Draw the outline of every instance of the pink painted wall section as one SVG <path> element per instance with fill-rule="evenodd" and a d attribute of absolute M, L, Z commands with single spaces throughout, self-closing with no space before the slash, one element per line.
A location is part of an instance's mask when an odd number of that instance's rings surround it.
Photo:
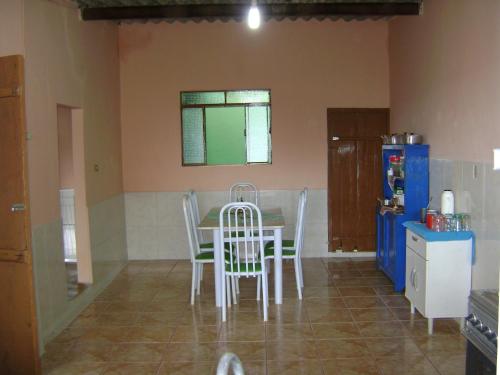
<path fill-rule="evenodd" d="M 58 142 L 59 179 L 59 185 L 61 189 L 74 189 L 75 187 L 73 161 L 73 150 L 71 108 L 57 105 L 57 120 Z"/>
<path fill-rule="evenodd" d="M 125 191 L 181 191 L 191 188 L 198 190 L 226 190 L 234 181 L 252 181 L 262 189 L 327 188 L 326 111 L 328 107 L 389 107 L 388 66 L 388 29 L 386 21 L 368 22 L 269 21 L 257 32 L 250 31 L 244 23 L 229 22 L 120 25 L 119 30 L 121 87 L 123 171 Z M 188 90 L 241 89 L 242 88 L 270 88 L 272 97 L 272 165 L 248 166 L 181 167 L 180 91 Z"/>
<path fill-rule="evenodd" d="M 118 43 L 117 25 L 106 22 L 84 22 L 80 20 L 78 10 L 47 1 L 25 0 L 26 74 L 26 109 L 27 127 L 32 139 L 28 142 L 28 158 L 32 222 L 34 226 L 52 221 L 59 218 L 59 190 L 57 112 L 57 104 L 83 109 L 87 202 L 88 207 L 122 192 L 120 114 Z M 99 172 L 94 171 L 94 164 L 99 165 Z"/>
<path fill-rule="evenodd" d="M 492 148 L 500 146 L 500 24 L 500 2 L 493 0 L 478 1 L 462 0 L 425 0 L 423 17 L 401 17 L 390 22 L 390 36 L 391 98 L 392 130 L 420 132 L 431 146 L 431 154 L 433 158 L 492 162 Z"/>
<path fill-rule="evenodd" d="M 24 55 L 24 18 L 23 14 L 24 8 L 24 0 L 0 0 L 0 56 L 4 56 L 18 54 Z"/>

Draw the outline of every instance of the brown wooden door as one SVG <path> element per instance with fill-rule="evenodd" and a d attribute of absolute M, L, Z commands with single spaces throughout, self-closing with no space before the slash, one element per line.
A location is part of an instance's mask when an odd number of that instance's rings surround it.
<path fill-rule="evenodd" d="M 2 301 L 0 305 L 0 374 L 40 374 L 35 303 L 34 298 L 31 247 L 31 230 L 29 216 L 29 201 L 28 197 L 24 110 L 24 73 L 22 56 L 0 57 L 0 228 L 0 294 Z"/>
<path fill-rule="evenodd" d="M 380 136 L 389 132 L 389 109 L 327 109 L 328 127 L 328 207 L 329 229 L 329 251 L 340 249 L 344 251 L 375 251 L 376 236 L 375 213 L 377 198 L 382 196 L 381 165 L 381 140 Z"/>

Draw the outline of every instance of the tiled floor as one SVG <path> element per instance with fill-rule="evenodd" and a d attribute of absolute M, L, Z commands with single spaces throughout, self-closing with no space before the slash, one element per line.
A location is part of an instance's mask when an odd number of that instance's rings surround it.
<path fill-rule="evenodd" d="M 246 374 L 293 374 L 364 375 L 379 374 L 464 375 L 465 343 L 454 320 L 439 320 L 435 322 L 435 335 L 427 337 L 425 320 L 419 315 L 412 317 L 404 296 L 394 293 L 387 279 L 375 268 L 374 261 L 320 259 L 304 259 L 305 298 L 302 302 L 297 299 L 292 264 L 285 264 L 284 305 L 276 306 L 272 300 L 267 325 L 262 320 L 262 310 L 255 300 L 255 279 L 241 279 L 241 302 L 231 308 L 227 322 L 223 325 L 214 306 L 213 275 L 211 268 L 206 269 L 201 296 L 193 307 L 189 303 L 191 264 L 184 261 L 131 262 L 103 293 L 63 332 L 47 346 L 47 352 L 43 359 L 44 374 L 214 374 L 218 357 L 227 350 L 236 353 L 243 362 Z"/>

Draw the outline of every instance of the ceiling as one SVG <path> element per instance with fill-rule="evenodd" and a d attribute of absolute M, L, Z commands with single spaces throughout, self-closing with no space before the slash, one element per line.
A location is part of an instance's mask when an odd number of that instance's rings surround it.
<path fill-rule="evenodd" d="M 81 10 L 82 20 L 110 20 L 131 22 L 135 20 L 150 21 L 184 22 L 188 21 L 241 20 L 246 17 L 251 0 L 74 0 Z M 264 19 L 334 19 L 355 20 L 387 18 L 399 15 L 417 15 L 421 13 L 423 0 L 257 0 L 257 4 Z"/>

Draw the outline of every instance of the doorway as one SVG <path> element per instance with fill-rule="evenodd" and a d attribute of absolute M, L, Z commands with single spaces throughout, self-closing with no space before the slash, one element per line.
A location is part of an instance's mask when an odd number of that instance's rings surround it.
<path fill-rule="evenodd" d="M 62 105 L 57 105 L 58 162 L 59 166 L 59 194 L 62 237 L 67 280 L 68 298 L 72 299 L 82 292 L 87 284 L 92 282 L 89 223 L 88 213 L 85 190 L 85 172 L 83 138 L 83 121 L 82 110 Z"/>
<path fill-rule="evenodd" d="M 329 251 L 355 252 L 360 251 L 375 251 L 376 236 L 375 213 L 377 202 L 377 198 L 382 196 L 381 135 L 389 133 L 389 109 L 328 108 L 327 113 L 328 141 L 328 217 Z"/>

